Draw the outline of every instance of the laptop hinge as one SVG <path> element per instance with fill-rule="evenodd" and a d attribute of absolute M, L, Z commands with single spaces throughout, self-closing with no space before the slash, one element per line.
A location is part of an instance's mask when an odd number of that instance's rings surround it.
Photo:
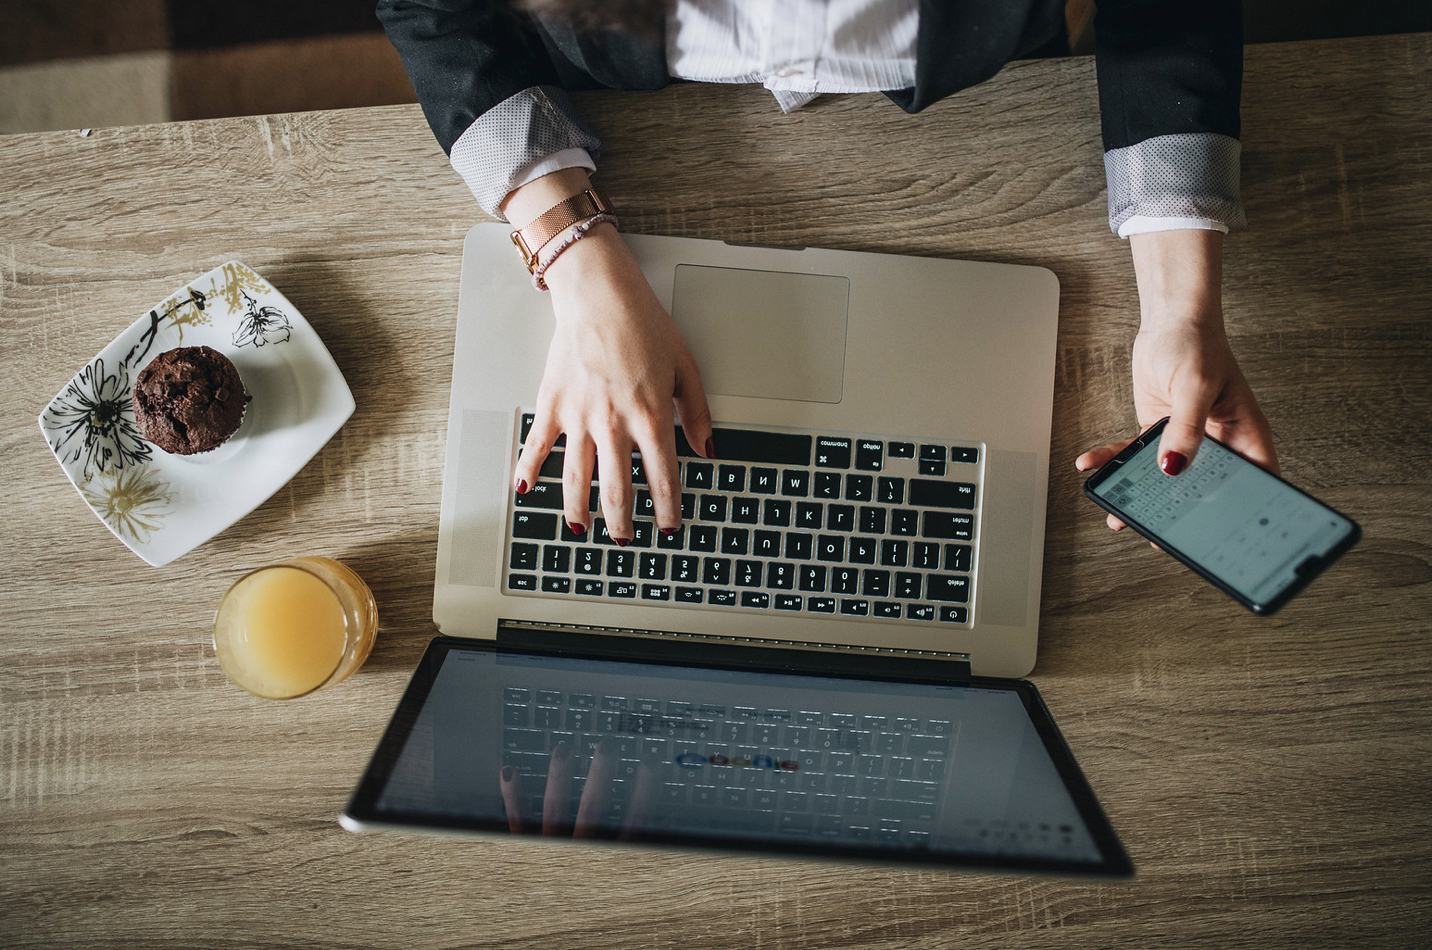
<path fill-rule="evenodd" d="M 963 682 L 971 678 L 969 654 L 704 634 L 506 620 L 500 620 L 496 638 L 499 646 L 640 662 L 667 662 L 680 665 L 699 665 L 703 663 L 761 671 L 871 678 L 892 677 L 944 682 Z"/>

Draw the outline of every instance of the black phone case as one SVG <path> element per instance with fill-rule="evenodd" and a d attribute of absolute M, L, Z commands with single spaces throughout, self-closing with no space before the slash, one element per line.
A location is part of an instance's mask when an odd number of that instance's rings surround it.
<path fill-rule="evenodd" d="M 1151 427 L 1116 456 L 1085 480 L 1083 488 L 1085 496 L 1101 508 L 1113 514 L 1144 538 L 1149 540 L 1249 610 L 1261 616 L 1272 615 L 1334 563 L 1361 538 L 1361 528 L 1357 522 L 1273 473 L 1267 473 L 1285 486 L 1311 500 L 1328 511 L 1348 521 L 1351 529 L 1347 536 L 1313 569 L 1305 571 L 1299 569 L 1296 579 L 1266 603 L 1258 603 L 1244 596 L 1217 576 L 1194 561 L 1164 539 L 1095 493 L 1094 486 L 1111 476 L 1127 460 L 1158 439 L 1169 419 L 1165 417 Z M 1205 436 L 1210 441 L 1222 447 L 1252 466 L 1256 464 L 1218 440 Z"/>

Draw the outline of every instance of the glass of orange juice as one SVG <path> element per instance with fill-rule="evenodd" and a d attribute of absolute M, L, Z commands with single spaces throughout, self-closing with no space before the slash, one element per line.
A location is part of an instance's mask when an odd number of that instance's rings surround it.
<path fill-rule="evenodd" d="M 339 562 L 323 557 L 300 557 L 256 570 L 239 579 L 225 594 L 216 613 L 213 642 L 222 669 L 233 682 L 256 696 L 273 699 L 292 699 L 340 682 L 361 666 L 371 652 L 377 629 L 376 605 L 370 589 L 357 574 Z"/>

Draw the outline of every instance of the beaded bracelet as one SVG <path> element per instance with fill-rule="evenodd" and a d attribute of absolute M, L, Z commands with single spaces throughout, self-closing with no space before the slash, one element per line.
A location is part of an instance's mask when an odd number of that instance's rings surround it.
<path fill-rule="evenodd" d="M 543 276 L 552 263 L 568 248 L 587 234 L 592 227 L 602 223 L 610 223 L 615 227 L 619 224 L 616 216 L 606 212 L 602 212 L 587 218 L 573 225 L 559 241 L 551 242 L 542 249 L 542 256 L 532 273 L 534 286 L 540 291 L 549 290 Z"/>

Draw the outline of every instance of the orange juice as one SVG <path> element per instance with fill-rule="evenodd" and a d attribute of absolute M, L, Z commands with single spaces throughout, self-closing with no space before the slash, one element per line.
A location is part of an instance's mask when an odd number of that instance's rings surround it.
<path fill-rule="evenodd" d="M 215 619 L 215 649 L 224 672 L 239 686 L 260 697 L 281 699 L 297 697 L 346 678 L 370 653 L 376 629 L 376 610 L 371 593 L 358 576 L 338 562 L 325 558 L 299 558 L 252 572 L 235 584 L 222 600 Z"/>

